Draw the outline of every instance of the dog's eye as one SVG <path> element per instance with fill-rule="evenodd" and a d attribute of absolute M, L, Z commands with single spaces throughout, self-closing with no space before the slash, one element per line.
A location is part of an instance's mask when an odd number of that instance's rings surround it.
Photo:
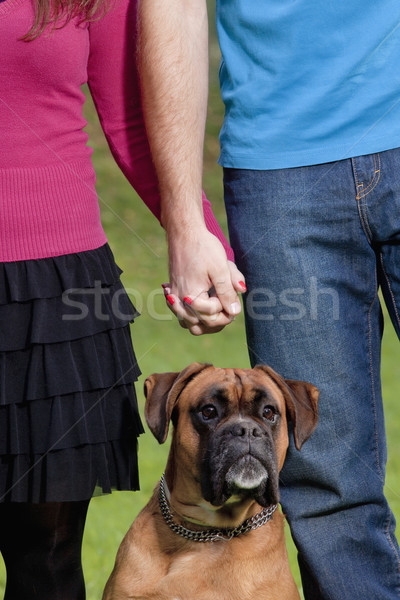
<path fill-rule="evenodd" d="M 263 417 L 268 420 L 268 421 L 273 422 L 276 420 L 276 413 L 273 407 L 269 406 L 265 406 L 263 410 Z"/>
<path fill-rule="evenodd" d="M 202 407 L 200 412 L 204 419 L 207 420 L 213 419 L 217 417 L 217 409 L 212 405 L 205 405 L 207 406 Z"/>

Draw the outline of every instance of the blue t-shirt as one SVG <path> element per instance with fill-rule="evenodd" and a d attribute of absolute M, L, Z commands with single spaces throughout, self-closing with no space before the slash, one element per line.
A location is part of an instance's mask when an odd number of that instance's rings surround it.
<path fill-rule="evenodd" d="M 237 0 L 217 0 L 217 26 L 222 56 L 220 71 L 221 91 L 226 110 L 220 137 L 221 147 L 220 164 L 227 167 L 251 169 L 273 169 L 317 164 L 400 147 L 400 0 Z"/>

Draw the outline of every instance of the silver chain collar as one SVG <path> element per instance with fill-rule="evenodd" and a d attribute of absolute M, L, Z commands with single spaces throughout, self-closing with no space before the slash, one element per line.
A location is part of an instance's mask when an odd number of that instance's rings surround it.
<path fill-rule="evenodd" d="M 172 531 L 186 539 L 197 542 L 203 542 L 228 541 L 235 537 L 256 529 L 267 523 L 272 517 L 277 508 L 277 504 L 264 508 L 261 512 L 246 520 L 239 526 L 235 528 L 215 529 L 211 529 L 203 531 L 190 530 L 181 525 L 177 524 L 174 520 L 165 493 L 165 473 L 161 478 L 159 492 L 159 503 L 162 515 L 165 521 Z"/>

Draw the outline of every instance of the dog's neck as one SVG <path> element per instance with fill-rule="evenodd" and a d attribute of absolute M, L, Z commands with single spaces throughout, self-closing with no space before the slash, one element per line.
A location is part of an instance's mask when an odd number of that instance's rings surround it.
<path fill-rule="evenodd" d="M 165 479 L 164 484 L 165 495 L 175 519 L 180 521 L 183 524 L 188 523 L 193 524 L 201 528 L 224 528 L 237 527 L 245 521 L 260 512 L 263 508 L 253 499 L 248 497 L 232 496 L 223 506 L 217 507 L 206 501 L 202 498 L 200 484 L 196 485 L 199 492 L 188 499 L 187 494 L 187 488 L 181 478 L 179 478 L 179 483 L 174 482 L 169 479 L 169 483 Z"/>

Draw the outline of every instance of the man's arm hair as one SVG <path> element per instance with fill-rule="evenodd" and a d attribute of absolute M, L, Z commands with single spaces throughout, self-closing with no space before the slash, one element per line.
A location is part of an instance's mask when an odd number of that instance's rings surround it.
<path fill-rule="evenodd" d="M 201 203 L 202 191 L 203 151 L 208 92 L 208 29 L 207 8 L 205 0 L 139 0 L 139 66 L 142 88 L 142 95 L 146 126 L 153 158 L 159 179 L 162 205 L 161 220 L 169 236 L 184 231 L 186 217 L 189 228 L 197 225 L 203 221 Z"/>

